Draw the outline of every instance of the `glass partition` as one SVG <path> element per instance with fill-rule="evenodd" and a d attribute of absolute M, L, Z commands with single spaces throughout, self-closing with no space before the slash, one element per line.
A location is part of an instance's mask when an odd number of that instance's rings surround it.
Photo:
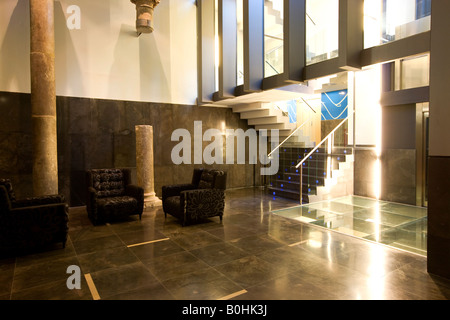
<path fill-rule="evenodd" d="M 334 58 L 338 56 L 339 42 L 339 1 L 335 0 L 307 0 L 306 3 L 306 64 L 308 65 Z"/>
<path fill-rule="evenodd" d="M 266 0 L 264 7 L 264 41 L 265 61 L 264 76 L 267 77 L 283 73 L 284 71 L 284 32 L 283 23 L 284 19 L 283 10 L 284 7 L 283 0 Z"/>
<path fill-rule="evenodd" d="M 404 38 L 430 30 L 431 24 L 431 0 L 365 0 L 364 3 L 365 16 L 364 21 L 364 42 L 365 48 L 368 48 Z"/>

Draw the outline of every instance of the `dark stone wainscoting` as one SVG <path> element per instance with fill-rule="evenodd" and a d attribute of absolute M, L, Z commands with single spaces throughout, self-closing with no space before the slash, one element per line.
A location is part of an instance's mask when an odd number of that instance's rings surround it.
<path fill-rule="evenodd" d="M 122 101 L 87 98 L 65 97 L 57 96 L 58 151 L 59 192 L 65 195 L 71 206 L 81 206 L 85 204 L 85 170 L 95 168 L 126 167 L 132 169 L 134 181 L 136 181 L 136 156 L 135 125 L 152 125 L 154 132 L 155 191 L 160 197 L 162 185 L 190 182 L 193 167 L 210 167 L 212 166 L 190 164 L 174 165 L 171 159 L 172 148 L 180 142 L 170 140 L 174 129 L 185 128 L 191 133 L 193 148 L 194 130 L 194 121 L 203 121 L 203 134 L 208 128 L 222 129 L 224 121 L 227 129 L 247 129 L 252 128 L 229 108 L 219 108 L 147 102 Z M 31 102 L 30 94 L 4 92 L 0 92 L 0 177 L 11 178 L 18 198 L 32 196 L 32 171 Z M 227 188 L 233 188 L 262 185 L 262 178 L 259 173 L 259 165 L 252 165 L 247 163 L 242 165 L 213 165 L 228 172 Z M 203 142 L 203 147 L 207 146 L 210 142 Z"/>

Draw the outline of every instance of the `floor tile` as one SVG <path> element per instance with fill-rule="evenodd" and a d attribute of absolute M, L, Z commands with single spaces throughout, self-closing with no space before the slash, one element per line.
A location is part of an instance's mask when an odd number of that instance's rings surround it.
<path fill-rule="evenodd" d="M 58 259 L 51 261 L 47 261 L 21 267 L 15 268 L 14 281 L 13 280 L 12 292 L 20 291 L 24 289 L 45 284 L 51 282 L 59 280 L 68 279 L 67 268 L 72 265 L 79 265 L 79 260 L 75 257 L 69 257 L 67 258 Z"/>
<path fill-rule="evenodd" d="M 167 280 L 162 283 L 171 293 L 177 300 L 205 300 L 218 299 L 242 290 L 242 288 L 219 272 L 211 268 L 203 270 L 197 271 L 178 277 Z"/>
<path fill-rule="evenodd" d="M 116 235 L 112 235 L 106 236 L 93 239 L 82 240 L 73 242 L 73 245 L 77 253 L 78 254 L 82 254 L 94 252 L 101 250 L 123 246 L 125 245 L 121 239 Z"/>
<path fill-rule="evenodd" d="M 251 228 L 245 227 L 240 226 L 236 224 L 229 224 L 231 225 L 226 225 L 207 229 L 206 231 L 216 237 L 226 241 L 230 241 L 230 240 L 242 238 L 244 236 L 253 235 L 251 234 L 256 234 Z"/>
<path fill-rule="evenodd" d="M 54 281 L 46 282 L 40 285 L 18 291 L 15 291 L 12 293 L 11 300 L 92 300 L 92 296 L 86 284 L 84 277 L 81 277 L 81 289 L 69 289 L 67 286 L 66 279 L 62 279 Z"/>
<path fill-rule="evenodd" d="M 273 265 L 255 256 L 248 256 L 216 267 L 216 269 L 227 277 L 235 282 L 245 289 L 278 276 L 278 269 Z"/>
<path fill-rule="evenodd" d="M 228 241 L 235 246 L 251 254 L 255 254 L 266 251 L 275 249 L 283 246 L 283 244 L 273 239 L 269 236 L 265 235 L 250 235 L 252 236 L 247 236 L 236 239 Z"/>
<path fill-rule="evenodd" d="M 122 293 L 114 294 L 103 299 L 104 300 L 172 300 L 174 299 L 167 289 L 163 287 L 160 283 L 155 282 L 149 285 L 130 290 Z"/>
<path fill-rule="evenodd" d="M 152 285 L 158 282 L 156 278 L 151 273 L 141 262 L 124 265 L 114 268 L 105 269 L 91 273 L 92 279 L 97 289 L 100 298 L 106 298 L 115 295 L 127 292 Z"/>
<path fill-rule="evenodd" d="M 215 266 L 219 265 L 235 260 L 242 258 L 249 254 L 243 250 L 236 247 L 230 244 L 226 243 L 220 243 L 207 246 L 203 247 L 189 251 L 194 255 L 211 266 Z"/>
<path fill-rule="evenodd" d="M 199 230 L 198 232 L 192 233 L 184 233 L 174 234 L 171 238 L 172 241 L 176 243 L 181 247 L 187 250 L 191 250 L 210 245 L 219 243 L 222 241 L 218 238 L 205 231 Z"/>
<path fill-rule="evenodd" d="M 154 258 L 146 260 L 145 264 L 148 268 L 161 282 L 173 278 L 180 277 L 193 272 L 206 269 L 209 269 L 209 265 L 198 258 L 191 253 L 187 251 L 180 251 L 172 254 Z"/>
<path fill-rule="evenodd" d="M 78 255 L 78 259 L 83 273 L 90 273 L 104 269 L 117 267 L 123 265 L 130 264 L 136 262 L 138 262 L 138 258 L 133 254 L 129 248 L 121 246 L 123 247 L 112 248 L 96 252 L 89 253 L 83 254 Z"/>
<path fill-rule="evenodd" d="M 162 241 L 146 244 L 141 245 L 129 248 L 141 261 L 146 262 L 151 261 L 151 260 L 162 256 L 169 255 L 180 252 L 184 250 L 177 244 L 171 240 L 165 240 L 167 241 Z"/>
<path fill-rule="evenodd" d="M 300 275 L 295 275 L 291 273 L 267 281 L 246 289 L 248 292 L 231 300 L 274 300 L 272 299 L 281 300 L 328 300 L 337 299 L 337 296 L 332 292 L 328 292 L 303 279 Z"/>
<path fill-rule="evenodd" d="M 0 259 L 0 297 L 4 296 L 9 298 L 12 287 L 13 277 L 14 279 L 15 259 L 13 258 L 8 258 L 4 259 Z"/>

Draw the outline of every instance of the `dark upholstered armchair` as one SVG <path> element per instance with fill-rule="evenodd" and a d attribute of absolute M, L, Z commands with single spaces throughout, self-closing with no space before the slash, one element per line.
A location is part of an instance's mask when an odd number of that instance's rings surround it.
<path fill-rule="evenodd" d="M 129 169 L 93 169 L 86 172 L 87 191 L 86 208 L 91 222 L 95 225 L 104 223 L 114 219 L 121 218 L 132 215 L 139 215 L 140 219 L 143 213 L 144 201 L 144 191 L 142 187 L 131 184 L 131 173 Z"/>
<path fill-rule="evenodd" d="M 181 220 L 183 225 L 211 217 L 219 216 L 221 221 L 223 215 L 225 203 L 225 195 L 227 172 L 216 170 L 194 169 L 192 181 L 190 184 L 182 184 L 166 186 L 162 186 L 162 198 L 163 208 L 166 218 L 168 213 L 169 214 Z"/>
<path fill-rule="evenodd" d="M 9 179 L 0 179 L 0 256 L 21 253 L 26 253 L 39 248 L 42 248 L 48 245 L 61 242 L 64 248 L 67 239 L 68 231 L 68 206 L 63 195 L 52 195 L 39 197 L 35 197 L 17 200 Z"/>

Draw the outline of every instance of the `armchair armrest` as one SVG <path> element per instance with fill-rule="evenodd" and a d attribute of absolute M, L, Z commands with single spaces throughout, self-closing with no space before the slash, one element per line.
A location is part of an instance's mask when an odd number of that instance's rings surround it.
<path fill-rule="evenodd" d="M 31 197 L 23 199 L 13 201 L 12 206 L 14 208 L 21 208 L 31 206 L 37 206 L 41 205 L 52 204 L 65 203 L 65 199 L 64 195 L 56 194 L 54 195 L 49 195 L 37 197 Z"/>
<path fill-rule="evenodd" d="M 162 199 L 163 201 L 170 197 L 175 196 L 180 196 L 181 192 L 188 190 L 192 190 L 196 188 L 193 184 L 180 184 L 176 185 L 172 185 L 164 186 L 162 188 Z"/>
<path fill-rule="evenodd" d="M 11 217 L 14 217 L 14 220 L 18 221 L 22 224 L 27 223 L 30 219 L 35 222 L 39 221 L 35 215 L 40 215 L 40 217 L 49 216 L 58 216 L 63 217 L 64 221 L 68 222 L 68 205 L 65 203 L 54 203 L 52 204 L 48 204 L 15 208 L 11 210 Z M 45 222 L 49 222 L 53 219 L 47 220 L 49 219 L 43 219 L 43 221 L 46 220 Z"/>
<path fill-rule="evenodd" d="M 97 192 L 93 187 L 88 187 L 87 194 L 87 201 L 90 202 L 95 201 L 97 198 L 98 197 Z"/>
<path fill-rule="evenodd" d="M 127 185 L 125 188 L 125 194 L 132 197 L 136 198 L 139 201 L 143 201 L 144 197 L 144 190 L 143 188 L 136 185 Z"/>
<path fill-rule="evenodd" d="M 193 190 L 182 191 L 180 199 L 181 203 L 184 204 L 185 210 L 185 215 L 191 219 L 197 219 L 215 216 L 219 215 L 220 217 L 223 213 L 225 204 L 225 194 L 224 190 L 220 189 L 197 189 Z"/>
<path fill-rule="evenodd" d="M 97 207 L 96 203 L 97 201 L 97 191 L 92 187 L 88 187 L 87 191 L 86 208 L 89 215 L 93 215 L 95 218 L 97 215 Z"/>

